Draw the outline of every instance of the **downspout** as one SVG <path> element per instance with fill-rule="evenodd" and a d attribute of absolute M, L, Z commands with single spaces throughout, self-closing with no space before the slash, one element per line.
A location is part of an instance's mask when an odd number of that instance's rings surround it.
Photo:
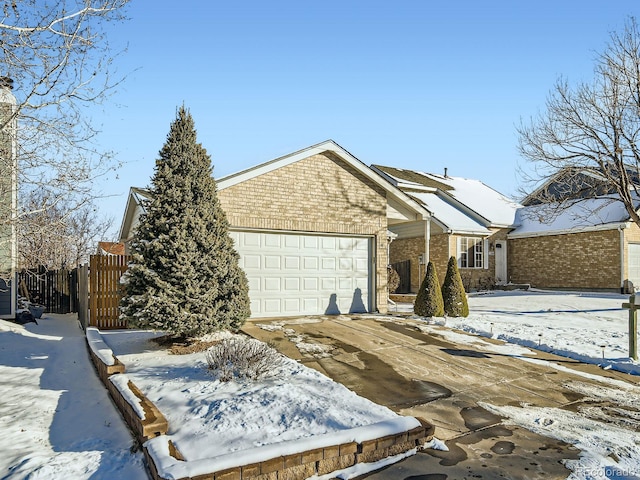
<path fill-rule="evenodd" d="M 430 241 L 431 219 L 430 215 L 425 221 L 425 248 L 424 257 L 425 273 L 426 271 L 426 265 L 428 265 L 430 258 L 429 254 L 430 250 Z"/>

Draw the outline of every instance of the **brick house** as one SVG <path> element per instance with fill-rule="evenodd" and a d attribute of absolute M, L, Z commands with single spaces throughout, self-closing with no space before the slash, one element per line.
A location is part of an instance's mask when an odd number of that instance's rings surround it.
<path fill-rule="evenodd" d="M 444 279 L 449 258 L 453 256 L 457 258 L 461 275 L 467 291 L 480 288 L 487 288 L 508 282 L 507 235 L 516 225 L 516 212 L 521 206 L 479 181 L 449 176 L 446 171 L 441 175 L 384 166 L 374 165 L 373 169 L 431 213 L 429 222 L 414 221 L 388 226 L 396 236 L 390 246 L 390 263 L 398 270 L 404 270 L 408 265 L 410 281 L 405 282 L 404 290 L 396 293 L 417 292 L 425 273 L 426 261 L 433 261 L 441 283 Z"/>
<path fill-rule="evenodd" d="M 217 180 L 218 197 L 230 223 L 230 229 L 240 256 L 240 264 L 249 280 L 252 317 L 290 316 L 312 314 L 387 311 L 387 276 L 389 229 L 407 223 L 429 223 L 430 214 L 422 205 L 332 141 L 327 141 Z M 133 235 L 148 192 L 132 187 L 120 232 L 120 240 L 126 245 Z"/>
<path fill-rule="evenodd" d="M 523 201 L 523 208 L 518 211 L 517 228 L 508 234 L 509 252 L 509 278 L 516 282 L 526 282 L 537 288 L 601 290 L 629 292 L 640 286 L 640 229 L 631 220 L 619 198 L 607 185 L 596 171 L 588 169 L 565 169 L 552 177 Z"/>

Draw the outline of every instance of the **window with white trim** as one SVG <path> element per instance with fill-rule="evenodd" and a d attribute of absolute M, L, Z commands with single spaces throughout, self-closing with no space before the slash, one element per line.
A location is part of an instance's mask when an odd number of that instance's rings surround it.
<path fill-rule="evenodd" d="M 485 264 L 485 257 L 486 243 L 484 238 L 478 237 L 458 237 L 458 268 L 488 268 Z"/>

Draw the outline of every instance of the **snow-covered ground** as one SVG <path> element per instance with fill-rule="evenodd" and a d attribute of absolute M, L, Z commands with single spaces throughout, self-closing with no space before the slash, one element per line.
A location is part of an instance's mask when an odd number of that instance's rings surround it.
<path fill-rule="evenodd" d="M 0 320 L 0 479 L 123 479 L 140 480 L 147 479 L 142 452 L 130 452 L 134 444 L 132 437 L 96 374 L 88 356 L 84 335 L 74 315 L 58 315 L 47 314 L 36 324 L 30 323 L 23 326 Z"/>
<path fill-rule="evenodd" d="M 0 320 L 0 430 L 0 478 L 56 479 L 61 478 L 88 479 L 145 478 L 141 454 L 128 451 L 133 442 L 89 363 L 82 333 L 73 317 L 46 315 L 38 323 L 21 326 Z M 204 365 L 204 356 L 166 357 L 148 339 L 149 333 L 129 331 L 105 334 L 106 341 L 126 363 L 129 372 L 174 425 L 173 438 L 186 453 L 206 428 L 224 436 L 227 452 L 239 447 L 235 437 L 245 435 L 252 446 L 264 443 L 267 435 L 284 440 L 292 438 L 290 429 L 301 428 L 296 435 L 305 434 L 304 424 L 313 425 L 314 434 L 324 430 L 329 436 L 347 425 L 367 424 L 394 417 L 391 411 L 359 399 L 351 415 L 331 418 L 327 411 L 334 408 L 336 398 L 343 400 L 359 398 L 339 386 L 322 383 L 315 372 L 310 373 L 293 362 L 290 372 L 306 395 L 289 392 L 289 385 L 277 376 L 260 388 L 248 387 L 252 396 L 241 391 L 242 385 L 236 383 L 220 384 Z M 525 348 L 539 348 L 620 370 L 640 373 L 640 364 L 628 360 L 627 312 L 620 307 L 629 298 L 622 295 L 605 294 L 534 292 L 496 292 L 470 296 L 471 315 L 465 319 L 435 319 L 425 322 L 425 328 L 436 328 L 461 343 L 470 339 L 459 331 L 441 329 L 440 325 L 509 341 L 524 346 L 502 347 L 520 356 Z M 624 408 L 629 414 L 626 423 L 611 422 L 605 412 L 571 412 L 559 409 L 487 405 L 482 406 L 508 418 L 509 422 L 575 444 L 582 452 L 581 460 L 567 465 L 573 469 L 570 480 L 605 479 L 640 479 L 640 388 L 608 378 L 600 390 L 575 381 L 571 388 L 595 399 L 613 399 L 614 408 Z M 286 395 L 269 413 L 261 406 L 281 390 Z M 270 425 L 259 431 L 251 427 L 257 415 L 269 419 Z M 246 407 L 244 425 L 232 424 L 230 416 Z M 202 455 L 222 452 L 214 445 L 208 445 Z M 321 397 L 318 404 L 307 402 L 307 397 Z M 294 409 L 286 408 L 294 394 Z"/>
<path fill-rule="evenodd" d="M 411 317 L 425 322 L 424 331 L 432 331 L 453 342 L 473 344 L 477 348 L 478 342 L 458 332 L 462 331 L 509 342 L 503 346 L 488 344 L 487 349 L 497 348 L 500 352 L 563 371 L 570 371 L 567 367 L 556 363 L 530 357 L 537 350 L 553 353 L 619 371 L 640 375 L 640 363 L 629 358 L 629 333 L 628 310 L 622 309 L 622 303 L 628 302 L 629 296 L 603 293 L 576 293 L 537 291 L 500 292 L 496 291 L 469 295 L 470 316 L 466 318 L 439 318 L 427 319 Z M 596 388 L 593 384 L 577 381 L 564 385 L 591 400 L 594 405 L 579 408 L 577 412 L 554 408 L 540 408 L 529 405 L 513 406 L 481 405 L 486 409 L 505 418 L 507 422 L 574 445 L 582 451 L 580 459 L 565 462 L 572 471 L 569 480 L 640 480 L 640 387 L 636 384 L 580 372 L 572 369 L 571 372 L 590 380 L 596 379 L 603 385 Z M 412 312 L 412 305 L 400 304 L 397 311 Z"/>
<path fill-rule="evenodd" d="M 466 318 L 435 319 L 435 321 L 452 328 L 544 351 L 628 373 L 640 375 L 640 363 L 629 358 L 629 333 L 628 310 L 622 309 L 622 304 L 629 301 L 629 296 L 611 293 L 563 292 L 535 291 L 495 291 L 469 295 L 470 316 Z"/>

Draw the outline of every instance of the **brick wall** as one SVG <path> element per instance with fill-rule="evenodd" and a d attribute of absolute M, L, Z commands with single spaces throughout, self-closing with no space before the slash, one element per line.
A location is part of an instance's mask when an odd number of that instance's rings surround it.
<path fill-rule="evenodd" d="M 387 224 L 386 213 L 387 205 L 386 192 L 339 157 L 326 151 L 218 191 L 218 197 L 232 227 L 242 228 L 363 235 L 374 237 L 377 261 L 376 284 L 376 303 L 379 311 L 386 312 L 387 308 L 386 272 L 387 258 Z"/>
<path fill-rule="evenodd" d="M 536 288 L 570 288 L 619 290 L 621 282 L 620 263 L 620 239 L 618 230 L 609 230 L 514 239 L 508 241 L 508 260 L 509 278 L 514 283 L 527 283 Z"/>

